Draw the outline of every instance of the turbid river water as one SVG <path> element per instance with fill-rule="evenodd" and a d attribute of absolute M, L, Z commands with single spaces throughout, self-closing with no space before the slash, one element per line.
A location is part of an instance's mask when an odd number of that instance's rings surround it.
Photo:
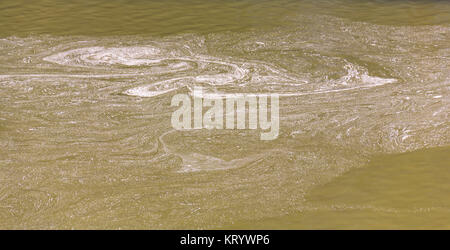
<path fill-rule="evenodd" d="M 450 228 L 450 4 L 446 1 L 294 0 L 224 0 L 112 1 L 5 0 L 0 2 L 0 228 L 21 229 L 156 229 L 277 228 Z M 171 99 L 177 93 L 187 93 L 196 85 L 226 93 L 279 93 L 280 133 L 276 140 L 261 141 L 259 130 L 174 130 L 171 125 Z"/>

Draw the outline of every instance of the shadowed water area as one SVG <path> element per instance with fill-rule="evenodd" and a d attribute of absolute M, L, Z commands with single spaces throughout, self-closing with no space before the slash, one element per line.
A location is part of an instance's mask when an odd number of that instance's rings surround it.
<path fill-rule="evenodd" d="M 450 5 L 447 1 L 293 0 L 218 0 L 118 1 L 7 0 L 0 3 L 0 228 L 27 229 L 43 228 L 184 229 L 247 228 L 450 228 L 449 176 L 450 110 Z M 211 92 L 230 93 L 277 93 L 280 97 L 280 135 L 273 141 L 261 141 L 259 130 L 207 130 L 175 131 L 171 125 L 171 98 L 178 93 L 189 93 L 193 86 L 201 86 Z"/>

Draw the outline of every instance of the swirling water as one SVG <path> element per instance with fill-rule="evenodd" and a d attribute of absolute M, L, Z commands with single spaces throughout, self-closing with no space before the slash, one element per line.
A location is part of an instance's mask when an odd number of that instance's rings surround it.
<path fill-rule="evenodd" d="M 449 223 L 442 223 L 449 209 L 445 190 L 449 191 L 447 175 L 450 135 L 449 123 L 450 99 L 450 5 L 444 1 L 275 1 L 97 1 L 63 3 L 58 1 L 40 0 L 33 4 L 22 4 L 18 1 L 3 1 L 0 7 L 0 63 L 0 228 L 164 228 L 278 227 L 308 228 L 313 227 L 392 227 L 417 226 L 417 211 L 424 215 L 428 223 L 448 227 Z M 171 97 L 177 93 L 188 93 L 193 86 L 204 86 L 207 90 L 228 93 L 278 93 L 280 97 L 280 136 L 274 141 L 260 141 L 258 130 L 210 130 L 176 131 L 171 128 L 170 118 L 174 108 L 170 106 Z M 378 182 L 400 191 L 391 193 L 378 186 Z M 386 155 L 417 151 L 397 159 Z M 423 186 L 414 187 L 409 183 L 419 181 Z M 374 182 L 372 187 L 363 182 Z M 435 197 L 425 198 L 431 192 Z"/>

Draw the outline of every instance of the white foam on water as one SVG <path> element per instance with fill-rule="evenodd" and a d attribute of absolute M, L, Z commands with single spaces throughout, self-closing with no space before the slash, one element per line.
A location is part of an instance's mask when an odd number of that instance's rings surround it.
<path fill-rule="evenodd" d="M 218 59 L 194 58 L 178 57 L 171 60 L 187 61 L 194 62 L 198 64 L 202 63 L 210 66 L 219 65 L 226 66 L 233 69 L 227 73 L 209 74 L 194 73 L 190 76 L 157 82 L 127 90 L 124 94 L 142 97 L 152 97 L 160 95 L 182 87 L 188 87 L 192 89 L 193 85 L 206 83 L 212 86 L 235 85 L 239 83 L 240 87 L 252 84 L 255 86 L 275 86 L 280 88 L 267 93 L 256 91 L 250 88 L 244 88 L 242 92 L 258 94 L 263 96 L 266 95 L 277 94 L 280 96 L 298 96 L 330 93 L 369 88 L 376 87 L 391 83 L 396 83 L 398 79 L 370 76 L 364 68 L 348 63 L 344 66 L 348 73 L 336 81 L 322 82 L 318 82 L 312 86 L 309 79 L 297 78 L 265 64 L 261 62 L 257 63 L 244 63 L 247 67 L 241 66 L 236 63 L 222 61 Z M 306 91 L 301 88 L 308 84 L 318 90 Z M 220 94 L 215 94 L 211 97 L 207 93 L 206 98 L 211 98 L 224 97 Z M 250 74 L 250 69 L 245 67 L 258 68 Z M 258 70 L 265 74 L 258 73 Z M 249 82 L 244 82 L 245 78 Z"/>
<path fill-rule="evenodd" d="M 295 77 L 281 70 L 262 62 L 246 62 L 242 63 L 225 61 L 224 59 L 202 56 L 167 56 L 172 54 L 153 46 L 125 47 L 116 47 L 108 48 L 100 46 L 74 49 L 48 56 L 43 60 L 63 65 L 85 67 L 107 65 L 140 66 L 151 67 L 158 65 L 164 65 L 165 73 L 182 71 L 192 75 L 182 77 L 178 77 L 135 87 L 124 91 L 126 95 L 142 97 L 153 97 L 165 94 L 186 86 L 191 87 L 196 84 L 207 84 L 214 86 L 234 85 L 245 86 L 251 84 L 255 86 L 277 86 L 268 93 L 263 93 L 252 88 L 244 88 L 242 92 L 254 93 L 260 95 L 278 94 L 280 96 L 297 96 L 332 93 L 360 89 L 371 88 L 398 81 L 392 78 L 383 78 L 369 75 L 366 69 L 348 62 L 343 66 L 348 73 L 337 80 L 325 82 L 318 82 L 311 84 L 311 80 Z M 84 75 L 69 75 L 68 77 L 92 78 L 111 77 L 130 77 L 134 74 Z M 216 67 L 225 67 L 226 72 L 211 74 L 206 71 L 219 68 Z M 302 87 L 309 82 L 310 89 L 308 90 Z M 197 66 L 190 69 L 190 65 Z M 44 76 L 54 77 L 49 75 L 39 75 Z M 155 73 L 150 71 L 149 75 Z M 4 75 L 3 77 L 13 77 Z"/>
<path fill-rule="evenodd" d="M 238 168 L 250 163 L 258 159 L 258 157 L 248 157 L 239 159 L 235 159 L 228 161 L 215 157 L 207 155 L 196 153 L 190 154 L 176 154 L 182 158 L 183 162 L 182 168 L 176 172 L 181 173 L 203 171 L 213 171 L 230 169 L 234 168 Z"/>
<path fill-rule="evenodd" d="M 88 47 L 86 48 L 82 48 L 74 49 L 59 53 L 43 58 L 44 61 L 46 61 L 63 65 L 76 66 L 103 65 L 113 65 L 117 64 L 129 66 L 138 66 L 158 63 L 162 60 L 155 58 L 160 52 L 159 48 L 152 47 L 120 47 L 116 48 L 94 47 Z"/>
<path fill-rule="evenodd" d="M 140 86 L 126 90 L 126 91 L 122 92 L 127 95 L 141 97 L 153 97 L 161 95 L 177 90 L 182 87 L 185 86 L 184 83 L 178 81 L 189 79 L 187 78 L 176 78 L 174 79 L 168 79 L 170 80 L 163 81 L 148 85 Z"/>
<path fill-rule="evenodd" d="M 10 74 L 0 75 L 0 79 L 13 78 L 126 78 L 135 77 L 138 75 L 136 74 L 130 74 L 125 73 L 121 74 Z M 145 75 L 143 74 L 139 74 L 140 76 Z"/>

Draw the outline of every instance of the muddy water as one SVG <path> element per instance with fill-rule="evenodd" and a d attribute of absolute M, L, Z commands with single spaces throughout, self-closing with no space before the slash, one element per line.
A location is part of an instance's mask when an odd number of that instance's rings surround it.
<path fill-rule="evenodd" d="M 450 5 L 443 1 L 126 1 L 95 1 L 71 3 L 43 0 L 31 4 L 8 0 L 0 4 L 0 228 L 149 228 L 153 229 L 250 228 L 393 228 L 439 226 L 448 228 L 448 163 L 450 91 Z M 280 97 L 280 136 L 274 141 L 261 141 L 259 130 L 211 130 L 177 131 L 171 127 L 171 97 L 178 93 L 188 93 L 195 86 L 223 93 L 278 93 Z"/>
<path fill-rule="evenodd" d="M 447 197 L 450 190 L 448 171 L 447 171 L 450 153 L 450 147 L 443 147 L 385 156 L 377 156 L 365 167 L 350 171 L 330 182 L 312 189 L 306 196 L 305 204 L 302 211 L 286 216 L 254 221 L 242 221 L 223 228 L 232 229 L 252 228 L 257 229 L 393 229 L 449 229 L 448 219 L 449 209 L 449 201 Z"/>

